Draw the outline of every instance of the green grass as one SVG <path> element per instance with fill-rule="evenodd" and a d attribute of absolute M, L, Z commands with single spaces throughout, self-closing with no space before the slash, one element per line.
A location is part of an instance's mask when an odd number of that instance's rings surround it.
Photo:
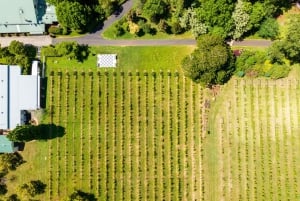
<path fill-rule="evenodd" d="M 97 60 L 96 55 L 100 53 L 112 53 L 117 54 L 118 59 L 117 60 L 118 70 L 133 70 L 131 71 L 140 70 L 140 71 L 147 70 L 153 70 L 157 71 L 162 70 L 176 70 L 180 71 L 181 67 L 181 61 L 184 57 L 188 55 L 194 50 L 195 46 L 172 46 L 142 47 L 130 47 L 132 46 L 124 47 L 105 46 L 101 47 L 91 47 L 91 53 L 88 58 L 88 59 L 81 63 L 74 60 L 69 60 L 63 57 L 57 57 L 55 58 L 49 57 L 46 59 L 47 67 L 53 69 L 59 69 L 82 70 L 97 70 L 96 64 Z"/>

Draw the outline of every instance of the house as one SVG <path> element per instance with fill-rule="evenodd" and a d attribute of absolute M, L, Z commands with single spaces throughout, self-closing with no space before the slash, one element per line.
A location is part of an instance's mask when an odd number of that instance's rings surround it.
<path fill-rule="evenodd" d="M 45 0 L 1 0 L 0 5 L 0 34 L 19 33 L 28 33 L 33 35 L 36 34 L 43 34 L 45 31 L 45 24 L 51 24 L 58 21 L 57 20 L 54 7 L 47 4 Z"/>
<path fill-rule="evenodd" d="M 100 67 L 117 67 L 117 55 L 115 54 L 98 54 L 97 57 L 97 66 Z"/>
<path fill-rule="evenodd" d="M 18 125 L 22 125 L 27 121 L 26 111 L 31 110 L 35 110 L 40 108 L 40 77 L 38 72 L 32 72 L 32 75 L 21 75 L 21 67 L 14 65 L 0 65 L 0 132 L 0 153 L 9 149 L 6 147 L 10 146 L 6 139 L 5 132 L 12 130 Z M 38 68 L 34 67 L 32 71 L 38 71 Z"/>

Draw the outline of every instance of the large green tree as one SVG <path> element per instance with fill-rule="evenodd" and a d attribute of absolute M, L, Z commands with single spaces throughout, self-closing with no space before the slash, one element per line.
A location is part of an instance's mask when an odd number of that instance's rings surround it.
<path fill-rule="evenodd" d="M 288 29 L 287 32 L 286 37 L 284 40 L 284 49 L 286 57 L 294 63 L 300 63 L 300 15 L 293 15 L 292 17 L 291 15 L 290 21 L 288 25 Z"/>
<path fill-rule="evenodd" d="M 232 18 L 232 14 L 235 8 L 235 6 L 236 0 L 199 0 L 200 4 L 200 5 L 197 10 L 198 10 L 198 16 L 208 27 L 209 25 L 210 32 L 217 33 L 218 35 L 227 36 L 233 31 L 234 27 L 234 22 Z"/>
<path fill-rule="evenodd" d="M 74 2 L 62 1 L 56 6 L 56 10 L 57 18 L 60 24 L 65 27 L 69 28 L 74 31 L 80 32 L 85 31 L 90 20 L 91 14 L 91 10 L 89 6 L 83 5 L 78 2 Z"/>
<path fill-rule="evenodd" d="M 43 194 L 45 192 L 46 186 L 42 181 L 38 180 L 33 180 L 29 182 L 24 184 L 20 185 L 18 189 L 19 193 L 23 199 L 27 199 L 31 197 L 35 197 L 36 195 Z"/>
<path fill-rule="evenodd" d="M 203 85 L 207 86 L 215 84 L 222 84 L 228 80 L 232 74 L 234 70 L 234 59 L 231 51 L 229 47 L 220 36 L 207 34 L 199 37 L 198 42 L 198 48 L 190 55 L 184 58 L 182 62 L 182 67 L 184 71 L 186 76 L 192 79 L 193 81 L 201 83 Z"/>

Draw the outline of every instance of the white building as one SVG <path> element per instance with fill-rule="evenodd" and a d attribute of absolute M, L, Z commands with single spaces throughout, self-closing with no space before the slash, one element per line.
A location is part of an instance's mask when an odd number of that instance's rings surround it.
<path fill-rule="evenodd" d="M 21 69 L 19 66 L 11 65 L 0 65 L 0 129 L 6 130 L 10 130 L 14 129 L 18 125 L 22 125 L 24 118 L 23 111 L 30 110 L 35 110 L 40 108 L 40 77 L 38 72 L 33 72 L 32 75 L 21 75 Z M 38 71 L 38 68 L 33 68 L 34 71 Z"/>

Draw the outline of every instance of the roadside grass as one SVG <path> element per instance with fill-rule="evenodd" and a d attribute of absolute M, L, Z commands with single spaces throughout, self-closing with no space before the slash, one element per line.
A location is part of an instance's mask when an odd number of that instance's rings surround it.
<path fill-rule="evenodd" d="M 90 47 L 90 54 L 86 61 L 80 62 L 74 60 L 70 60 L 64 57 L 47 57 L 46 60 L 47 68 L 56 69 L 83 70 L 96 70 L 97 54 L 105 53 L 106 54 L 112 53 L 117 55 L 117 61 L 118 65 L 117 70 L 129 71 L 142 70 L 176 70 L 180 71 L 181 67 L 181 60 L 195 49 L 195 46 L 156 46 L 158 47 L 140 46 L 136 47 L 132 46 L 121 47 L 109 46 L 102 46 L 98 47 Z"/>

